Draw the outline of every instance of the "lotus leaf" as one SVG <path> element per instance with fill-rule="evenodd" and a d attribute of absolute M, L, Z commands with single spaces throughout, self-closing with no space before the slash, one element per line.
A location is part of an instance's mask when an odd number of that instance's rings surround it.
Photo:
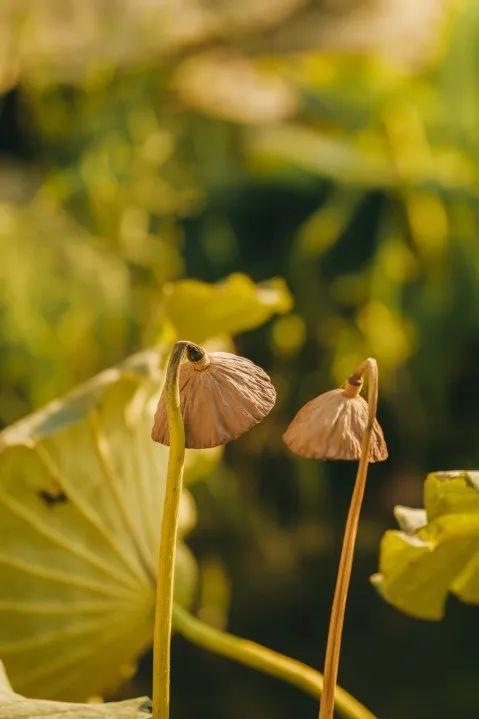
<path fill-rule="evenodd" d="M 148 699 L 140 698 L 119 702 L 103 704 L 76 704 L 64 702 L 55 702 L 46 700 L 28 699 L 14 692 L 6 676 L 2 663 L 0 661 L 0 716 L 4 719 L 98 719 L 106 718 L 111 719 L 146 719 L 150 716 Z"/>
<path fill-rule="evenodd" d="M 79 701 L 112 689 L 133 672 L 137 657 L 151 644 L 155 595 L 155 577 L 167 464 L 167 448 L 154 444 L 150 438 L 152 418 L 161 387 L 168 347 L 137 354 L 121 366 L 103 372 L 66 397 L 4 430 L 0 437 L 0 653 L 15 689 L 29 696 Z M 195 511 L 191 496 L 185 491 L 177 556 L 176 599 L 187 605 L 195 586 L 196 564 L 182 537 L 194 525 Z M 186 472 L 197 473 L 197 461 L 206 472 L 220 455 L 206 452 L 189 453 Z"/>
<path fill-rule="evenodd" d="M 380 554 L 380 573 L 373 576 L 372 581 L 384 598 L 400 610 L 419 618 L 437 620 L 443 617 L 448 594 L 452 593 L 464 602 L 478 604 L 479 600 L 479 472 L 473 471 L 432 472 L 426 479 L 424 491 L 425 509 L 396 508 L 394 513 L 401 529 L 387 531 L 382 539 Z"/>

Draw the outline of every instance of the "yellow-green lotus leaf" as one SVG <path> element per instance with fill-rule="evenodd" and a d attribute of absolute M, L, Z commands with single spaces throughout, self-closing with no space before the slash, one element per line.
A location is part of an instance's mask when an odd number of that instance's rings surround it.
<path fill-rule="evenodd" d="M 221 282 L 214 284 L 189 279 L 167 284 L 164 289 L 163 302 L 164 310 L 169 320 L 173 325 L 178 337 L 200 343 L 211 337 L 235 334 L 258 327 L 270 318 L 274 313 L 286 313 L 292 306 L 292 299 L 284 281 L 278 278 L 266 282 L 255 284 L 248 276 L 241 274 L 233 274 Z"/>
<path fill-rule="evenodd" d="M 437 621 L 443 617 L 448 594 L 452 593 L 465 602 L 479 604 L 479 472 L 471 471 L 432 472 L 426 479 L 424 490 L 425 509 L 395 508 L 395 514 L 401 530 L 388 530 L 382 539 L 380 553 L 379 573 L 372 577 L 373 584 L 377 587 L 383 597 L 397 608 L 415 617 Z"/>
<path fill-rule="evenodd" d="M 114 702 L 103 704 L 79 704 L 26 698 L 14 692 L 5 673 L 3 665 L 0 660 L 0 718 L 5 719 L 148 719 L 151 715 L 149 711 L 149 702 L 145 697 L 119 702 Z"/>
<path fill-rule="evenodd" d="M 79 701 L 114 688 L 133 671 L 138 657 L 152 641 L 156 569 L 168 450 L 150 440 L 152 418 L 163 380 L 163 369 L 169 350 L 165 348 L 139 353 L 121 366 L 103 372 L 63 400 L 59 400 L 0 433 L 0 652 L 15 690 L 28 696 Z M 177 553 L 176 598 L 182 605 L 189 602 L 195 586 L 196 563 L 181 538 L 195 523 L 195 510 L 191 497 L 185 493 L 180 524 L 180 540 Z M 188 469 L 194 473 L 196 455 L 205 469 L 205 453 L 189 453 Z M 215 453 L 210 461 L 216 462 L 219 455 Z"/>

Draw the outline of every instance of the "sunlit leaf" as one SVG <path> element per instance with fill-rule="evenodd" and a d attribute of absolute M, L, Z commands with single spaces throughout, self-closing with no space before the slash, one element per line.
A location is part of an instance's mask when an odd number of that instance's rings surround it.
<path fill-rule="evenodd" d="M 25 698 L 13 691 L 4 671 L 2 663 L 0 661 L 0 716 L 4 719 L 97 719 L 105 718 L 114 719 L 146 719 L 150 716 L 148 700 L 144 697 L 125 701 L 102 704 L 77 704 Z"/>
<path fill-rule="evenodd" d="M 445 3 L 434 0 L 424 0 L 420 3 L 391 0 L 384 3 L 312 3 L 263 37 L 257 45 L 265 52 L 290 52 L 300 53 L 309 50 L 350 53 L 356 56 L 362 53 L 374 53 L 386 57 L 391 61 L 417 65 L 430 56 L 439 41 L 440 31 L 445 14 Z"/>
<path fill-rule="evenodd" d="M 234 274 L 215 285 L 195 280 L 185 280 L 168 284 L 164 290 L 164 308 L 178 335 L 197 342 L 203 342 L 206 338 L 227 334 L 234 334 L 255 328 L 269 319 L 274 313 L 286 313 L 292 305 L 291 296 L 283 280 L 278 278 L 256 285 L 248 276 L 241 274 Z"/>
<path fill-rule="evenodd" d="M 34 697 L 80 700 L 113 688 L 134 671 L 136 659 L 151 644 L 154 608 L 155 576 L 167 463 L 167 449 L 150 441 L 152 416 L 159 395 L 168 347 L 136 354 L 121 366 L 105 371 L 68 396 L 0 433 L 0 653 L 16 690 Z M 176 599 L 185 605 L 190 601 L 196 578 L 196 563 L 182 540 L 178 546 Z M 187 472 L 197 472 L 195 456 L 206 472 L 220 455 L 189 452 Z M 194 525 L 195 512 L 191 497 L 185 494 L 180 530 L 181 536 Z"/>
<path fill-rule="evenodd" d="M 159 3 L 126 0 L 108 3 L 104 6 L 92 0 L 67 0 L 63 13 L 58 13 L 58 0 L 43 0 L 40 4 L 34 0 L 2 0 L 0 19 L 0 91 L 8 90 L 22 79 L 28 78 L 30 82 L 49 84 L 53 82 L 81 82 L 92 77 L 96 71 L 100 77 L 105 68 L 136 66 L 154 62 L 161 54 L 218 39 L 236 38 L 239 33 L 262 31 L 286 19 L 301 4 L 301 0 L 245 0 L 241 4 L 231 0 L 219 0 L 212 5 L 201 0 L 163 0 Z"/>
<path fill-rule="evenodd" d="M 416 166 L 407 168 L 400 179 L 390 157 L 385 150 L 384 143 L 376 136 L 372 135 L 362 138 L 362 142 L 357 142 L 358 138 L 332 135 L 307 126 L 293 123 L 285 123 L 277 126 L 255 128 L 249 131 L 248 146 L 252 159 L 259 168 L 271 169 L 284 166 L 301 170 L 307 173 L 331 178 L 348 186 L 355 185 L 374 188 L 381 187 L 389 188 L 402 184 L 406 181 L 415 187 L 424 188 L 437 184 L 449 191 L 461 189 L 466 190 L 474 182 L 475 168 L 468 158 L 457 153 L 451 159 L 451 152 L 439 148 L 432 161 L 428 158 L 417 162 Z"/>
<path fill-rule="evenodd" d="M 264 71 L 247 58 L 224 52 L 209 52 L 191 57 L 182 63 L 176 74 L 176 85 L 182 100 L 187 104 L 208 114 L 243 123 L 259 123 L 276 122 L 293 114 L 297 107 L 298 102 L 295 89 L 276 74 Z"/>
<path fill-rule="evenodd" d="M 448 593 L 452 593 L 465 602 L 479 604 L 479 472 L 467 471 L 431 473 L 425 483 L 425 510 L 397 507 L 395 513 L 402 531 L 392 530 L 386 532 L 381 543 L 380 564 L 380 573 L 373 576 L 372 581 L 385 599 L 402 611 L 420 618 L 433 620 L 442 618 Z"/>

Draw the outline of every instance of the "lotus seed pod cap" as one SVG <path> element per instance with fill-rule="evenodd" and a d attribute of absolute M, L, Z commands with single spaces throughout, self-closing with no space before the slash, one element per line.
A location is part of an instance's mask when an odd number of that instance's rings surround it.
<path fill-rule="evenodd" d="M 186 447 L 198 449 L 213 447 L 224 444 L 239 437 L 261 421 L 270 411 L 275 404 L 276 393 L 269 377 L 263 370 L 248 359 L 225 352 L 206 353 L 205 349 L 192 345 L 187 349 L 188 361 L 181 365 L 179 376 L 180 403 L 184 423 Z M 169 445 L 165 390 L 163 390 L 155 416 L 152 434 L 152 439 L 162 444 Z"/>
<path fill-rule="evenodd" d="M 368 404 L 359 393 L 363 382 L 352 383 L 348 381 L 344 387 L 324 393 L 309 402 L 300 409 L 288 427 L 283 437 L 287 446 L 298 455 L 308 458 L 328 460 L 356 460 L 360 459 L 362 441 L 368 422 Z M 388 452 L 382 429 L 378 422 L 374 420 L 370 449 L 369 462 L 378 462 L 388 458 Z"/>

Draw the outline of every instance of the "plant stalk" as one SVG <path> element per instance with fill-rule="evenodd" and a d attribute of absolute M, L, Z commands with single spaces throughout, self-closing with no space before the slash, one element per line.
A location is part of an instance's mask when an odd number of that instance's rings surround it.
<path fill-rule="evenodd" d="M 269 675 L 288 682 L 316 698 L 320 698 L 323 691 L 323 677 L 319 672 L 304 664 L 256 643 L 219 630 L 211 627 L 195 617 L 175 603 L 173 610 L 173 616 L 174 628 L 185 638 L 198 646 L 233 660 Z M 375 719 L 374 715 L 357 700 L 339 687 L 335 687 L 335 700 L 338 711 L 344 719 Z"/>
<path fill-rule="evenodd" d="M 347 598 L 350 582 L 358 526 L 362 502 L 366 483 L 373 426 L 377 411 L 378 391 L 378 370 L 376 360 L 372 358 L 368 358 L 358 366 L 352 378 L 360 381 L 366 373 L 368 377 L 368 422 L 362 440 L 361 453 L 345 529 L 332 608 L 327 643 L 323 683 L 323 692 L 319 712 L 319 719 L 333 719 L 335 702 L 335 690 L 337 679 L 342 636 Z"/>
<path fill-rule="evenodd" d="M 163 512 L 158 563 L 153 655 L 153 719 L 169 719 L 170 691 L 170 658 L 173 602 L 174 582 L 174 569 L 180 498 L 181 494 L 185 451 L 185 436 L 183 420 L 180 407 L 179 384 L 178 380 L 180 364 L 187 342 L 182 341 L 176 343 L 171 353 L 166 374 L 165 392 L 169 437 L 169 453 L 165 497 Z"/>

